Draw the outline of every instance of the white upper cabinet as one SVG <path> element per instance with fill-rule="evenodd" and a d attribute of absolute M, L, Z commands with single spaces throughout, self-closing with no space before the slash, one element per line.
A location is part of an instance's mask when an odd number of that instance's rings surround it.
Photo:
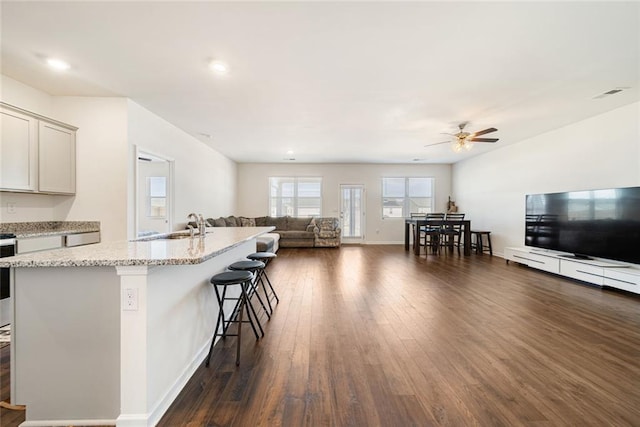
<path fill-rule="evenodd" d="M 1 131 L 0 142 L 0 189 L 4 190 L 37 191 L 38 139 L 37 141 L 38 119 L 4 107 L 0 107 L 0 127 Z"/>
<path fill-rule="evenodd" d="M 75 161 L 76 157 L 75 148 L 75 130 L 67 128 L 43 121 L 39 122 L 39 191 L 51 193 L 64 193 L 71 194 L 75 193 Z"/>
<path fill-rule="evenodd" d="M 0 146 L 0 191 L 11 191 L 56 194 L 74 194 L 76 185 L 76 132 L 77 128 L 0 102 L 1 133 Z"/>

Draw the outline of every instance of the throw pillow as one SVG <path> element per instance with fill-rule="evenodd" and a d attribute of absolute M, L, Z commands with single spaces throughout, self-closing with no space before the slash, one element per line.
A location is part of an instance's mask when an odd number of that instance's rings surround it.
<path fill-rule="evenodd" d="M 330 231 L 335 230 L 336 226 L 334 224 L 334 219 L 332 218 L 324 218 L 319 220 L 319 224 L 318 224 L 321 231 Z"/>
<path fill-rule="evenodd" d="M 225 218 L 224 219 L 227 227 L 237 227 L 238 225 L 235 217 L 233 216 L 229 216 Z"/>
<path fill-rule="evenodd" d="M 316 232 L 316 223 L 315 218 L 312 218 L 308 225 L 307 224 L 306 231 L 309 232 Z"/>
<path fill-rule="evenodd" d="M 256 222 L 254 218 L 239 217 L 240 221 L 240 226 L 243 227 L 254 227 L 256 226 Z"/>
<path fill-rule="evenodd" d="M 214 227 L 227 227 L 225 219 L 222 217 L 220 217 L 214 220 Z"/>

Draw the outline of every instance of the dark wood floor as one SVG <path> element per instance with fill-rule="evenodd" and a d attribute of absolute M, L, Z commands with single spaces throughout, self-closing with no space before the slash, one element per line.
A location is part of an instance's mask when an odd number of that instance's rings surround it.
<path fill-rule="evenodd" d="M 460 257 L 456 255 L 417 257 L 397 246 L 365 246 L 320 250 L 281 250 L 270 272 L 280 292 L 281 302 L 266 329 L 266 337 L 257 344 L 253 338 L 244 340 L 241 366 L 234 367 L 234 339 L 228 339 L 227 348 L 217 346 L 210 369 L 200 368 L 159 425 L 166 426 L 439 426 L 493 426 L 640 425 L 640 297 L 589 287 L 487 256 Z"/>
<path fill-rule="evenodd" d="M 160 426 L 565 426 L 640 426 L 640 296 L 586 286 L 485 255 L 464 257 L 453 254 L 417 257 L 400 246 L 344 246 L 340 249 L 282 249 L 269 271 L 282 299 L 270 322 L 265 324 L 265 337 L 257 343 L 248 329 L 243 344 L 241 366 L 235 368 L 235 337 L 216 347 L 210 368 L 201 366 L 162 420 Z"/>

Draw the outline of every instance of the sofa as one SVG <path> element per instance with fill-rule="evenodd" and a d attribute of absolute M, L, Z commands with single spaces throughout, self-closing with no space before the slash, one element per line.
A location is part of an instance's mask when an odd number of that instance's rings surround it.
<path fill-rule="evenodd" d="M 268 216 L 252 218 L 230 216 L 215 219 L 211 218 L 207 219 L 208 224 L 213 227 L 274 226 L 274 231 L 258 237 L 258 250 L 270 250 L 274 252 L 280 247 L 293 247 L 297 248 L 306 247 L 310 248 L 327 247 L 340 247 L 341 231 L 338 218 L 330 217 L 299 218 L 290 216 L 278 217 L 272 217 Z"/>

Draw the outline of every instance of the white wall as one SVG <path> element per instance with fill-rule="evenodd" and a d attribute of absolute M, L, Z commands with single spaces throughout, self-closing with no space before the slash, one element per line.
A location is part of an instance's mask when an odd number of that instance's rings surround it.
<path fill-rule="evenodd" d="M 264 216 L 268 214 L 268 177 L 273 176 L 319 176 L 323 178 L 322 189 L 322 215 L 338 217 L 340 208 L 340 184 L 364 184 L 366 193 L 366 218 L 365 243 L 404 243 L 404 219 L 382 219 L 382 205 L 381 201 L 382 177 L 422 176 L 435 178 L 435 209 L 444 212 L 451 189 L 451 165 L 405 165 L 383 164 L 257 164 L 247 163 L 238 165 L 238 191 L 241 196 L 238 201 L 238 208 L 235 214 L 249 217 Z"/>
<path fill-rule="evenodd" d="M 502 254 L 504 246 L 524 246 L 525 195 L 529 193 L 539 193 L 630 186 L 640 186 L 640 103 L 635 103 L 485 154 L 454 165 L 452 173 L 454 199 L 472 222 L 472 229 L 490 229 L 495 252 Z"/>
<path fill-rule="evenodd" d="M 52 97 L 48 94 L 33 88 L 6 76 L 0 74 L 0 98 L 2 101 L 20 108 L 45 116 L 54 118 L 52 106 Z"/>
<path fill-rule="evenodd" d="M 174 229 L 184 228 L 187 214 L 194 211 L 209 216 L 229 215 L 235 213 L 237 172 L 235 163 L 190 135 L 126 98 L 68 97 L 54 97 L 2 75 L 0 99 L 4 102 L 78 127 L 77 140 L 77 192 L 75 196 L 56 196 L 0 192 L 0 222 L 52 221 L 101 221 L 102 241 L 123 240 L 133 236 L 135 220 L 135 144 L 149 152 L 173 159 L 175 167 Z M 16 213 L 8 214 L 7 203 L 16 204 Z"/>
<path fill-rule="evenodd" d="M 136 145 L 143 151 L 173 160 L 174 166 L 174 229 L 184 229 L 187 222 L 187 215 L 192 212 L 201 213 L 207 217 L 227 216 L 235 213 L 236 201 L 236 184 L 237 168 L 236 163 L 221 154 L 175 126 L 145 109 L 134 102 L 129 101 L 129 129 L 128 136 L 130 145 Z M 129 190 L 132 201 L 135 193 L 134 180 L 131 180 Z M 129 216 L 131 223 L 136 218 L 131 201 Z M 132 171 L 135 163 L 135 155 L 129 163 Z M 133 227 L 129 228 L 133 233 Z"/>
<path fill-rule="evenodd" d="M 76 138 L 76 196 L 11 193 L 0 192 L 0 221 L 8 222 L 53 221 L 101 221 L 102 241 L 121 240 L 127 237 L 126 209 L 127 155 L 127 105 L 125 98 L 55 97 L 2 75 L 2 101 L 16 106 L 78 127 Z M 8 202 L 16 205 L 15 213 L 9 214 L 7 207 Z"/>
<path fill-rule="evenodd" d="M 76 138 L 76 197 L 56 198 L 57 202 L 54 209 L 54 217 L 69 221 L 101 221 L 101 241 L 123 240 L 127 238 L 127 184 L 128 178 L 127 161 L 128 157 L 127 134 L 127 102 L 125 98 L 61 97 L 53 97 L 53 105 L 57 119 L 78 126 Z"/>

